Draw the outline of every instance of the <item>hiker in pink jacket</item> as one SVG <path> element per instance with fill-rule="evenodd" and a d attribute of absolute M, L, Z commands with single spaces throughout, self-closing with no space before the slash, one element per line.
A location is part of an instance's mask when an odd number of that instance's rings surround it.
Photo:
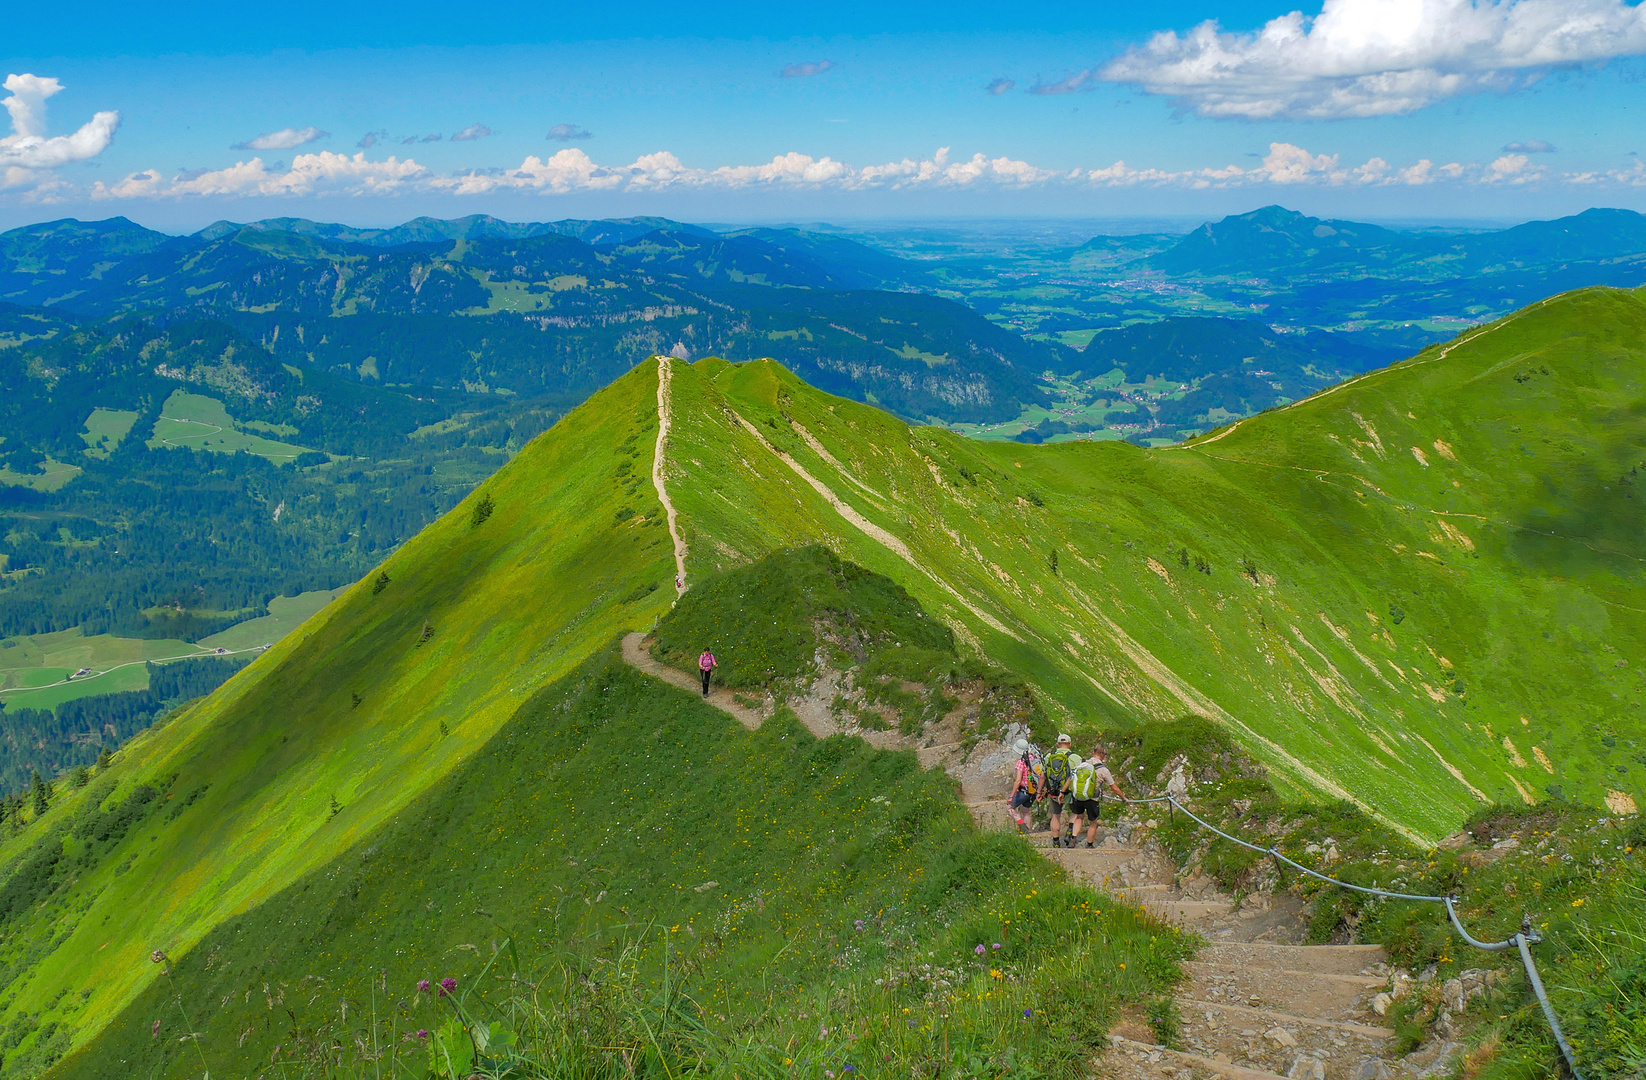
<path fill-rule="evenodd" d="M 702 682 L 702 693 L 705 698 L 709 695 L 710 681 L 712 672 L 718 665 L 715 657 L 711 651 L 705 649 L 699 658 L 699 665 Z"/>

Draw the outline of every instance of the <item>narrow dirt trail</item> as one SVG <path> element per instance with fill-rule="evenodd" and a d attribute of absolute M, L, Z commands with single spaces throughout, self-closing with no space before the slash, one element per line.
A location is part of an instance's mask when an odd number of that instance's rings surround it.
<path fill-rule="evenodd" d="M 671 377 L 670 358 L 658 356 L 658 411 L 659 423 L 652 470 L 652 480 L 659 499 L 664 508 L 672 543 L 677 572 L 676 581 L 677 597 L 686 590 L 686 561 L 687 548 L 678 528 L 676 510 L 669 496 L 665 482 L 664 469 L 666 444 L 671 425 L 670 383 Z"/>
<path fill-rule="evenodd" d="M 1389 983 L 1389 968 L 1379 945 L 1302 945 L 1306 922 L 1301 901 L 1287 894 L 1232 899 L 1201 875 L 1184 876 L 1172 860 L 1147 841 L 1147 818 L 1129 817 L 1100 825 L 1095 848 L 1052 848 L 1044 835 L 1024 838 L 1044 857 L 1062 866 L 1070 877 L 1204 938 L 1208 944 L 1183 968 L 1188 977 L 1174 996 L 1180 1023 L 1175 1049 L 1157 1044 L 1142 1016 L 1124 1016 L 1111 1034 L 1109 1050 L 1092 1063 L 1092 1074 L 1104 1080 L 1185 1080 L 1215 1076 L 1231 1080 L 1387 1080 L 1448 1075 L 1455 1044 L 1432 1047 L 1398 1059 L 1391 1056 L 1395 1033 L 1371 1011 L 1371 999 Z M 1008 830 L 1005 769 L 978 770 L 971 761 L 959 768 L 945 746 L 920 749 L 921 764 L 961 774 L 963 800 L 981 829 Z M 696 695 L 701 689 L 690 675 L 655 662 L 644 647 L 645 635 L 636 631 L 622 639 L 623 657 L 632 667 Z M 752 730 L 760 726 L 762 714 L 739 703 L 730 691 L 716 687 L 706 700 Z M 992 756 L 1009 763 L 1009 752 Z"/>
<path fill-rule="evenodd" d="M 659 663 L 651 657 L 643 644 L 646 635 L 642 632 L 631 632 L 622 639 L 622 653 L 625 661 L 638 670 L 694 694 L 701 694 L 701 687 L 689 674 Z M 736 701 L 733 692 L 723 687 L 712 687 L 706 702 L 734 717 L 747 729 L 756 730 L 762 722 L 760 714 Z"/>

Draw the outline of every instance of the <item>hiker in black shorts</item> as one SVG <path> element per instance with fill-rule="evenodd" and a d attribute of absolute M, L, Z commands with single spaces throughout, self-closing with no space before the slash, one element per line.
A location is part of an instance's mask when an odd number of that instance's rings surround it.
<path fill-rule="evenodd" d="M 1070 806 L 1070 818 L 1078 837 L 1079 823 L 1083 816 L 1088 823 L 1085 847 L 1094 848 L 1103 788 L 1107 787 L 1123 802 L 1128 801 L 1115 782 L 1111 772 L 1106 768 L 1107 750 L 1102 744 L 1094 746 L 1092 759 L 1083 762 L 1074 756 L 1070 758 L 1072 800 Z M 1071 836 L 1071 847 L 1074 840 Z"/>

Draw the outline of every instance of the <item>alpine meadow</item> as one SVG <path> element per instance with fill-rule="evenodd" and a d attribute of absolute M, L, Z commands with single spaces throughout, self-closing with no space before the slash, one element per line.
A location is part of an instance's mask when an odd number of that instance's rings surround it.
<path fill-rule="evenodd" d="M 1646 723 L 1641 714 L 1646 519 L 1638 491 L 1646 461 L 1646 294 L 1596 287 L 1552 297 L 1323 392 L 1172 446 L 977 441 L 813 389 L 775 361 L 647 359 L 588 398 L 350 589 L 207 696 L 173 713 L 19 818 L 0 847 L 1 1076 L 723 1075 L 1086 1075 L 1123 1015 L 1146 1016 L 1162 1047 L 1176 1040 L 1172 996 L 1198 939 L 974 822 L 955 782 L 921 758 L 919 737 L 968 685 L 983 696 L 963 753 L 993 745 L 1008 724 L 1045 746 L 1063 729 L 1130 748 L 1125 783 L 1148 795 L 1178 751 L 1245 761 L 1275 804 L 1345 822 L 1416 864 L 1464 823 L 1533 806 L 1630 816 L 1646 796 Z M 751 728 L 626 662 L 620 638 L 656 633 L 656 661 L 688 667 L 704 647 L 726 660 L 723 691 L 766 719 Z M 855 654 L 879 718 L 818 736 L 795 710 L 836 649 Z M 529 1048 L 541 1073 L 506 1064 Z"/>

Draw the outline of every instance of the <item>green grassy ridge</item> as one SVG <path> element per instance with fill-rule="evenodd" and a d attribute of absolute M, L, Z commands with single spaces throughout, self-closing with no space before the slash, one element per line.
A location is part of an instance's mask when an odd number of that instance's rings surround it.
<path fill-rule="evenodd" d="M 629 596 L 672 573 L 667 534 L 647 476 L 656 425 L 655 368 L 608 388 L 483 486 L 497 510 L 477 528 L 470 509 L 482 492 L 409 542 L 383 566 L 391 582 L 379 593 L 368 579 L 332 604 L 198 706 L 122 750 L 113 771 L 119 797 L 144 782 L 184 792 L 211 784 L 189 812 L 162 828 L 136 835 L 0 933 L 0 965 L 30 954 L 27 971 L 0 999 L 0 1028 L 24 1014 L 43 1024 L 77 1001 L 64 1023 L 75 1043 L 88 1037 L 126 1006 L 158 974 L 144 959 L 154 946 L 183 950 L 223 920 L 256 905 L 366 836 L 480 746 L 538 686 L 574 667 L 619 631 L 654 622 L 665 591 Z M 0 867 L 15 868 L 41 836 L 34 825 L 0 842 Z M 47 817 L 76 814 L 88 791 L 62 798 Z M 617 506 L 635 507 L 640 513 L 617 521 Z M 330 815 L 333 797 L 345 808 Z"/>
<path fill-rule="evenodd" d="M 971 442 L 812 390 L 773 362 L 676 364 L 666 474 L 688 543 L 691 582 L 778 550 L 816 542 L 893 581 L 953 629 L 962 648 L 1025 677 L 1054 723 L 1116 729 L 1195 711 L 1219 721 L 1267 765 L 1284 796 L 1340 791 L 1419 839 L 1447 834 L 1479 804 L 1465 783 L 1500 801 L 1559 790 L 1589 803 L 1638 788 L 1639 722 L 1617 712 L 1639 636 L 1628 607 L 1646 611 L 1629 559 L 1564 538 L 1526 548 L 1501 537 L 1543 536 L 1504 513 L 1536 500 L 1540 475 L 1519 443 L 1498 448 L 1489 435 L 1516 426 L 1571 444 L 1576 465 L 1549 470 L 1560 508 L 1584 503 L 1558 486 L 1595 468 L 1640 441 L 1632 408 L 1646 318 L 1638 295 L 1597 289 L 1558 298 L 1441 350 L 1181 449 L 1147 451 L 1120 445 L 1001 446 Z M 165 834 L 141 833 L 0 939 L 0 961 L 30 942 L 54 943 L 0 1008 L 0 1024 L 90 987 L 73 1038 L 89 1037 L 156 976 L 139 961 L 158 940 L 178 949 L 336 857 L 445 775 L 541 684 L 568 670 L 622 629 L 649 627 L 664 609 L 670 561 L 645 478 L 655 420 L 655 368 L 646 364 L 570 415 L 484 488 L 498 511 L 477 530 L 465 504 L 397 553 L 381 595 L 364 583 L 198 708 L 135 744 L 115 769 L 125 786 L 172 776 L 184 793 L 212 774 L 209 792 Z M 785 453 L 891 541 L 870 540 L 773 451 Z M 1510 524 L 1463 529 L 1476 551 L 1440 530 L 1434 509 L 1475 513 Z M 1623 545 L 1633 501 L 1597 523 L 1605 539 Z M 14 865 L 34 838 L 27 832 L 0 845 L 0 866 Z M 1409 452 L 1438 438 L 1452 447 L 1457 467 L 1435 448 L 1426 467 Z"/>
<path fill-rule="evenodd" d="M 773 363 L 677 365 L 672 496 L 681 511 L 695 573 L 736 564 L 787 544 L 824 541 L 851 561 L 892 577 L 999 663 L 1032 680 L 1053 719 L 1118 724 L 1194 710 L 1221 719 L 1297 793 L 1310 788 L 1348 796 L 1419 838 L 1445 835 L 1486 799 L 1546 798 L 1551 788 L 1597 806 L 1611 790 L 1640 797 L 1641 722 L 1619 705 L 1633 671 L 1616 665 L 1640 637 L 1636 610 L 1646 612 L 1631 558 L 1592 549 L 1568 519 L 1496 531 L 1435 513 L 1532 512 L 1546 480 L 1558 486 L 1579 473 L 1523 466 L 1520 445 L 1498 446 L 1491 435 L 1517 425 L 1580 448 L 1570 456 L 1627 471 L 1620 454 L 1641 441 L 1633 415 L 1646 313 L 1638 293 L 1590 289 L 1554 299 L 1459 341 L 1310 400 L 1246 422 L 1226 437 L 1153 452 L 1113 445 L 1007 447 L 969 442 L 810 390 Z M 859 532 L 736 420 L 739 416 L 866 518 L 905 543 L 915 562 L 968 599 L 969 608 L 905 559 Z M 1619 499 L 1618 522 L 1600 521 L 1606 538 L 1626 534 L 1636 502 Z M 1379 456 L 1355 415 L 1389 432 Z M 790 426 L 803 426 L 837 468 Z M 1454 448 L 1455 463 L 1433 447 L 1435 438 Z M 1556 494 L 1574 513 L 1583 498 Z M 1535 356 L 1538 374 L 1516 382 Z"/>
<path fill-rule="evenodd" d="M 273 1062 L 287 1074 L 364 1075 L 379 1067 L 322 1048 L 345 1032 L 375 1033 L 439 1028 L 443 1008 L 412 990 L 414 980 L 456 976 L 464 990 L 497 1001 L 522 990 L 505 980 L 474 981 L 505 933 L 535 982 L 561 963 L 586 973 L 569 996 L 593 995 L 603 967 L 633 944 L 643 953 L 636 973 L 648 996 L 661 980 L 664 938 L 672 970 L 712 1031 L 707 1050 L 716 1059 L 757 1044 L 767 1065 L 798 1037 L 815 1063 L 868 1062 L 888 1073 L 949 1058 L 998 1060 L 1006 1020 L 1017 1064 L 1053 1075 L 1080 1074 L 1122 1004 L 1165 992 L 1186 944 L 1172 931 L 1066 883 L 1060 872 L 1014 839 L 979 835 L 943 773 L 921 769 L 912 753 L 879 751 L 845 735 L 818 741 L 785 712 L 752 733 L 691 695 L 639 675 L 609 648 L 530 698 L 484 748 L 347 851 L 184 950 L 174 949 L 167 981 L 153 983 L 95 1040 L 51 1072 L 61 1077 L 249 1075 Z M 408 1062 L 383 1074 L 421 1076 L 427 1055 L 413 1044 Z M 923 961 L 952 972 L 947 991 L 916 974 Z M 841 1022 L 862 1026 L 862 1036 L 818 1038 Z M 605 1046 L 603 1075 L 621 1071 L 616 1046 Z M 905 1032 L 903 1005 L 926 1026 Z M 540 986 L 535 999 L 545 1008 L 554 992 Z M 1002 942 L 978 959 L 975 945 Z"/>

